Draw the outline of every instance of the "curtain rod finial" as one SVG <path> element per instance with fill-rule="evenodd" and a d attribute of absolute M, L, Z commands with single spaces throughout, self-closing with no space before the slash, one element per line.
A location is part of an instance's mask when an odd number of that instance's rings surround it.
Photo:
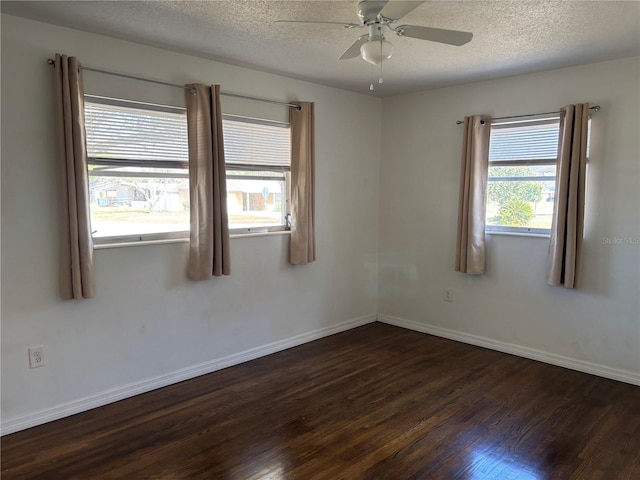
<path fill-rule="evenodd" d="M 47 61 L 47 62 L 49 65 L 53 65 L 55 63 L 54 60 L 49 58 Z"/>

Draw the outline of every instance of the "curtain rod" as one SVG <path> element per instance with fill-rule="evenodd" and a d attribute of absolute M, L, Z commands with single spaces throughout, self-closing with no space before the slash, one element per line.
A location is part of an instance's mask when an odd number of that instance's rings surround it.
<path fill-rule="evenodd" d="M 549 115 L 560 114 L 563 112 L 557 111 L 552 112 L 546 112 L 534 114 L 520 115 L 513 116 L 501 117 L 492 118 L 492 120 L 501 120 L 519 118 L 538 116 L 545 115 Z M 596 105 L 596 106 L 589 107 L 589 110 L 592 110 L 596 112 L 600 111 L 601 107 Z M 457 120 L 455 124 L 460 125 L 464 123 L 464 121 Z"/>
<path fill-rule="evenodd" d="M 130 75 L 104 70 L 89 67 L 81 66 L 79 69 L 94 72 L 114 76 L 157 84 L 189 90 L 193 93 L 195 93 L 195 89 L 182 85 L 176 84 Z M 256 97 L 230 93 L 221 92 L 220 94 L 223 96 L 245 99 L 286 106 L 295 107 L 297 111 L 302 111 L 302 106 L 294 104 Z M 53 59 L 48 59 L 47 62 L 52 67 L 55 63 Z"/>

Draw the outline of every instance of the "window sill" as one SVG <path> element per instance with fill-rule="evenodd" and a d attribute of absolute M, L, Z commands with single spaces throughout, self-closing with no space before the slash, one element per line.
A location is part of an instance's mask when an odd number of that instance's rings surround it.
<path fill-rule="evenodd" d="M 236 233 L 231 233 L 230 236 L 231 239 L 236 239 L 240 238 L 253 237 L 274 236 L 283 235 L 290 235 L 292 231 L 288 230 L 278 230 L 280 231 L 262 232 L 258 232 Z"/>
<path fill-rule="evenodd" d="M 181 238 L 155 239 L 151 240 L 128 241 L 98 244 L 94 244 L 94 250 L 110 249 L 115 248 L 140 246 L 149 245 L 172 244 L 177 243 L 189 243 L 189 237 L 183 237 Z M 288 230 L 282 230 L 284 231 L 261 232 L 251 232 L 230 234 L 230 239 L 234 239 L 250 237 L 279 236 L 277 235 L 289 235 L 292 233 Z"/>
<path fill-rule="evenodd" d="M 190 238 L 186 237 L 187 238 L 178 238 L 158 239 L 150 240 L 128 241 L 110 243 L 94 244 L 94 250 L 109 249 L 116 248 L 137 246 L 152 245 L 166 244 L 181 243 L 188 243 Z"/>
<path fill-rule="evenodd" d="M 484 236 L 489 235 L 512 236 L 528 237 L 545 238 L 550 238 L 550 234 L 538 233 L 514 232 L 489 231 L 486 231 Z"/>

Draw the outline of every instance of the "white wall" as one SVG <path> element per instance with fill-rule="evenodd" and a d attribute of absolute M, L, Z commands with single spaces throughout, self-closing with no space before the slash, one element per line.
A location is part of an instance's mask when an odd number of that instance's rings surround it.
<path fill-rule="evenodd" d="M 380 232 L 379 311 L 382 319 L 419 329 L 594 371 L 598 370 L 631 381 L 640 382 L 640 252 L 639 239 L 640 179 L 640 82 L 638 57 L 503 79 L 384 99 L 380 207 Z M 470 114 L 488 114 L 496 117 L 558 110 L 563 105 L 585 101 L 603 108 L 593 116 L 591 154 L 588 176 L 583 288 L 574 291 L 545 284 L 548 238 L 487 235 L 487 273 L 479 277 L 454 272 L 458 185 L 462 129 L 455 122 Z M 603 238 L 631 237 L 632 243 L 615 244 L 603 242 Z M 453 288 L 454 303 L 443 303 L 444 288 Z"/>
<path fill-rule="evenodd" d="M 381 107 L 379 99 L 64 28 L 2 15 L 2 417 L 4 433 L 64 414 L 64 404 L 73 410 L 118 397 L 118 387 L 160 385 L 167 375 L 205 363 L 195 374 L 215 367 L 214 360 L 261 347 L 260 354 L 286 344 L 268 345 L 323 328 L 321 333 L 376 319 L 376 270 Z M 288 235 L 232 239 L 232 276 L 196 283 L 186 280 L 186 243 L 98 250 L 95 254 L 96 298 L 88 300 L 62 302 L 58 296 L 57 271 L 58 239 L 52 69 L 45 62 L 56 52 L 77 56 L 86 65 L 181 84 L 188 82 L 219 83 L 224 91 L 282 100 L 316 101 L 317 225 L 317 263 L 292 268 L 287 261 Z M 85 92 L 169 104 L 182 104 L 183 91 L 86 72 Z M 287 118 L 286 107 L 222 98 L 223 111 L 277 119 Z M 29 371 L 27 347 L 43 344 L 47 366 Z M 293 340 L 313 339 L 314 333 Z"/>

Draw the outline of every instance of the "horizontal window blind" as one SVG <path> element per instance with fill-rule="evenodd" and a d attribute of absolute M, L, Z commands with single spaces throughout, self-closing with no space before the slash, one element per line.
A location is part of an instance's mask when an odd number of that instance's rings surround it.
<path fill-rule="evenodd" d="M 535 160 L 556 159 L 558 153 L 559 121 L 555 119 L 551 121 L 529 125 L 508 125 L 492 126 L 490 138 L 489 161 L 494 162 L 513 160 Z"/>
<path fill-rule="evenodd" d="M 152 160 L 188 162 L 187 128 L 187 119 L 184 113 L 163 112 L 119 105 L 96 103 L 88 100 L 85 104 L 85 119 L 88 156 L 92 158 L 134 160 L 139 161 Z"/>
<path fill-rule="evenodd" d="M 223 131 L 226 163 L 236 165 L 275 166 L 288 169 L 290 165 L 290 127 L 286 124 L 280 124 L 275 122 L 259 121 L 252 119 L 245 120 L 240 117 L 225 116 L 223 120 Z"/>
<path fill-rule="evenodd" d="M 102 101 L 95 97 L 88 97 L 85 103 L 85 117 L 88 157 L 106 160 L 112 159 L 138 161 L 188 162 L 187 121 L 185 112 L 152 109 L 133 102 L 128 106 L 127 101 L 108 99 Z M 246 168 L 251 165 L 260 170 L 266 170 L 273 166 L 287 171 L 290 166 L 290 129 L 288 124 L 265 120 L 225 115 L 223 122 L 223 132 L 226 162 L 231 169 Z"/>

